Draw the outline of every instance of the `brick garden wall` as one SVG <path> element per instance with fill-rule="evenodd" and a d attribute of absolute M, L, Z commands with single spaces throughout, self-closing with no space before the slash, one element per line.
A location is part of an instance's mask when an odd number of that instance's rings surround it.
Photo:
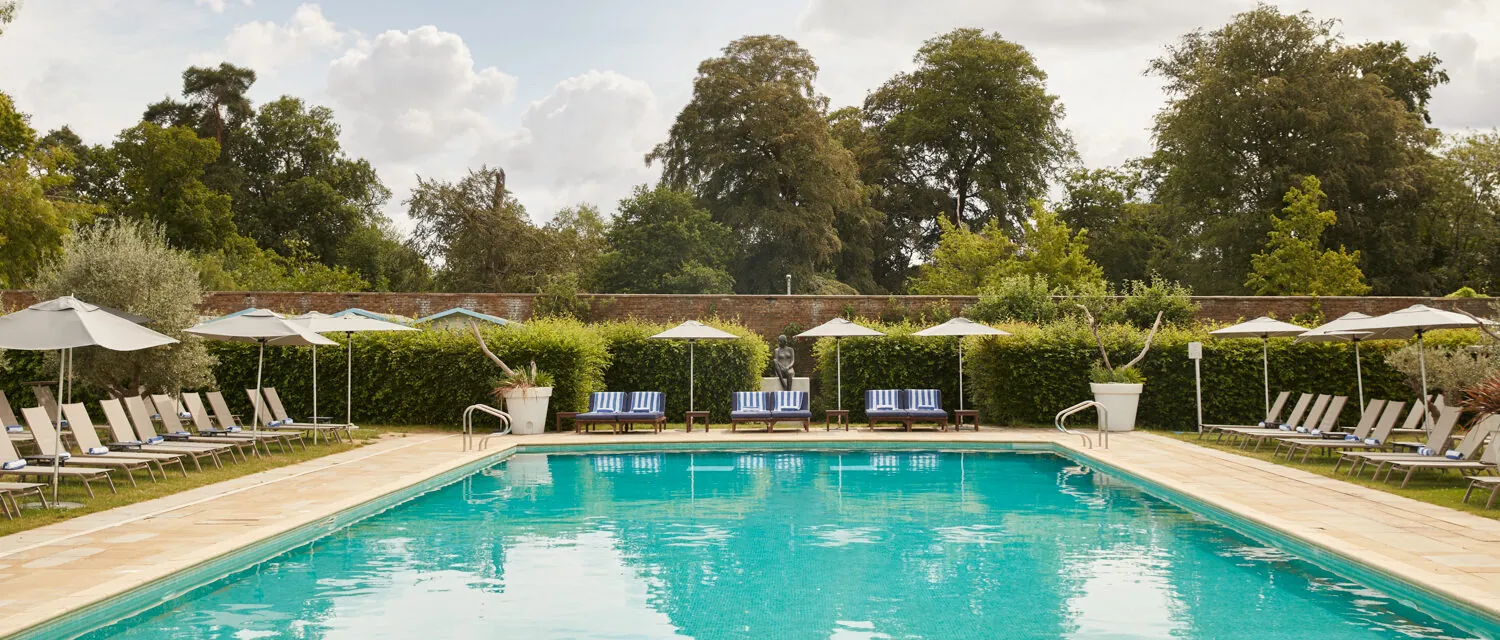
<path fill-rule="evenodd" d="M 847 296 L 588 294 L 580 296 L 590 302 L 594 320 L 635 318 L 666 323 L 716 316 L 736 320 L 768 338 L 788 330 L 803 331 L 851 309 L 855 316 L 891 320 L 911 313 L 946 306 L 954 314 L 976 300 L 968 296 Z M 420 318 L 452 307 L 463 307 L 514 320 L 529 319 L 536 294 L 221 292 L 210 292 L 201 306 L 205 314 L 218 315 L 256 306 L 287 313 L 314 311 L 333 312 L 354 307 Z M 1328 319 L 1354 310 L 1375 316 L 1415 304 L 1427 304 L 1443 308 L 1461 308 L 1480 315 L 1491 313 L 1492 299 L 1456 299 L 1413 297 L 1295 297 L 1197 296 L 1201 319 L 1227 322 L 1269 314 L 1284 319 L 1310 311 L 1318 303 Z M 0 309 L 16 309 L 36 301 L 30 291 L 0 291 Z"/>

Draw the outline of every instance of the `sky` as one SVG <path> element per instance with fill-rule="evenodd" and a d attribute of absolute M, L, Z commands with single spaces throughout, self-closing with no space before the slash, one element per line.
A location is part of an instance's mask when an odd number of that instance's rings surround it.
<path fill-rule="evenodd" d="M 690 99 L 695 66 L 741 35 L 769 33 L 790 37 L 812 52 L 820 67 L 818 86 L 835 107 L 860 104 L 867 93 L 896 73 L 912 69 L 912 56 L 923 41 L 953 28 L 975 27 L 998 33 L 1032 50 L 1062 104 L 1082 162 L 1089 167 L 1111 166 L 1149 152 L 1151 119 L 1166 101 L 1158 79 L 1143 74 L 1148 62 L 1183 34 L 1199 28 L 1212 30 L 1255 4 L 1250 0 L 925 0 L 762 0 L 735 2 L 704 0 L 403 1 L 385 0 L 23 0 L 15 20 L 0 38 L 0 90 L 10 94 L 40 132 L 68 124 L 89 143 L 106 143 L 138 121 L 146 104 L 179 94 L 185 67 L 229 61 L 258 71 L 250 96 L 257 104 L 288 94 L 335 109 L 345 151 L 370 160 L 394 195 L 386 210 L 401 230 L 411 228 L 401 204 L 419 177 L 453 181 L 479 165 L 502 166 L 510 187 L 539 224 L 566 206 L 588 201 L 610 214 L 635 185 L 654 182 L 659 172 L 642 157 L 665 136 L 677 112 Z M 1298 0 L 1270 4 L 1337 20 L 1348 41 L 1401 39 L 1416 53 L 1434 52 L 1441 57 L 1452 81 L 1436 90 L 1430 107 L 1435 125 L 1449 132 L 1500 127 L 1500 0 Z"/>

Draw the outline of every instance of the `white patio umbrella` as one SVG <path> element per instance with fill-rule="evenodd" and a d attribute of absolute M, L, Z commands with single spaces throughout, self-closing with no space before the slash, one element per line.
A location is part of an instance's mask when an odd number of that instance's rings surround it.
<path fill-rule="evenodd" d="M 842 410 L 841 401 L 841 340 L 845 337 L 872 337 L 885 336 L 882 332 L 862 326 L 841 317 L 836 317 L 814 328 L 794 336 L 800 338 L 810 338 L 833 337 L 836 342 L 836 405 L 838 410 Z"/>
<path fill-rule="evenodd" d="M 694 345 L 697 340 L 727 340 L 738 339 L 739 336 L 705 325 L 697 321 L 688 320 L 677 326 L 649 337 L 653 339 L 684 339 L 688 341 L 689 348 L 690 380 L 690 402 L 689 411 L 695 411 L 694 397 L 695 393 L 695 370 Z"/>
<path fill-rule="evenodd" d="M 1013 335 L 1008 332 L 961 317 L 956 317 L 946 322 L 917 332 L 912 335 L 928 337 L 953 336 L 959 337 L 958 346 L 959 386 L 959 410 L 964 410 L 963 359 L 963 336 L 1006 336 Z"/>
<path fill-rule="evenodd" d="M 367 316 L 350 313 L 330 315 L 317 312 L 311 312 L 289 318 L 289 321 L 302 326 L 316 334 L 339 332 L 345 333 L 347 350 L 346 365 L 346 425 L 352 426 L 352 334 L 357 332 L 376 331 L 417 331 L 412 327 L 376 319 Z M 317 345 L 313 344 L 313 413 L 315 422 L 318 416 L 317 403 Z"/>
<path fill-rule="evenodd" d="M 1314 328 L 1300 335 L 1295 339 L 1296 343 L 1350 341 L 1354 346 L 1357 384 L 1361 417 L 1365 409 L 1365 400 L 1362 381 L 1362 363 L 1360 353 L 1360 342 L 1370 336 L 1372 332 L 1353 330 L 1349 328 L 1353 322 L 1370 318 L 1367 314 L 1356 312 L 1349 312 L 1339 318 Z"/>
<path fill-rule="evenodd" d="M 1493 326 L 1494 322 L 1486 320 L 1481 321 L 1464 314 L 1433 308 L 1420 304 L 1372 318 L 1351 321 L 1348 330 L 1371 332 L 1368 339 L 1405 339 L 1416 336 L 1419 348 L 1419 365 L 1423 398 L 1428 398 L 1428 388 L 1425 367 L 1425 355 L 1424 334 L 1434 330 L 1468 328 L 1477 327 L 1481 322 Z M 1431 429 L 1431 411 L 1424 411 L 1424 428 Z"/>
<path fill-rule="evenodd" d="M 67 366 L 72 348 L 97 346 L 116 351 L 133 351 L 179 342 L 170 337 L 139 325 L 125 318 L 70 296 L 59 298 L 35 304 L 23 310 L 0 318 L 0 348 L 23 350 L 59 350 L 59 394 L 68 375 Z M 53 456 L 53 504 L 57 503 L 58 477 L 56 470 L 60 465 L 60 456 Z M 61 452 L 62 411 L 59 411 L 55 434 L 55 451 Z"/>
<path fill-rule="evenodd" d="M 1296 336 L 1306 332 L 1307 328 L 1263 316 L 1258 318 L 1235 325 L 1210 332 L 1210 335 L 1220 338 L 1260 338 L 1263 344 L 1263 382 L 1265 398 L 1265 411 L 1269 413 L 1270 408 L 1269 393 L 1268 341 L 1269 337 L 1285 337 Z"/>
<path fill-rule="evenodd" d="M 216 340 L 257 343 L 259 347 L 256 387 L 252 417 L 252 430 L 257 436 L 262 398 L 262 383 L 265 347 L 268 343 L 277 346 L 335 345 L 336 343 L 289 321 L 279 314 L 268 310 L 252 308 L 226 317 L 201 323 L 190 328 L 186 332 Z"/>

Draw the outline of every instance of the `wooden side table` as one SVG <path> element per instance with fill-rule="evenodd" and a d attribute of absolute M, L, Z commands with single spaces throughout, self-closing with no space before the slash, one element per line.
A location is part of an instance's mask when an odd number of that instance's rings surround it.
<path fill-rule="evenodd" d="M 579 412 L 570 412 L 558 411 L 555 415 L 555 423 L 554 427 L 555 431 L 561 431 L 561 423 L 563 419 L 574 419 Z M 574 430 L 575 432 L 579 429 L 575 420 L 574 425 Z"/>
<path fill-rule="evenodd" d="M 849 410 L 825 410 L 825 431 L 831 430 L 831 426 L 836 423 L 843 427 L 844 430 L 848 431 L 848 426 Z"/>
<path fill-rule="evenodd" d="M 955 431 L 961 430 L 966 423 L 978 432 L 979 428 L 977 414 L 977 410 L 954 410 L 954 425 Z"/>
<path fill-rule="evenodd" d="M 688 411 L 684 413 L 686 430 L 688 433 L 692 432 L 695 421 L 701 421 L 705 433 L 709 432 L 709 425 L 708 420 L 709 412 L 705 411 Z"/>

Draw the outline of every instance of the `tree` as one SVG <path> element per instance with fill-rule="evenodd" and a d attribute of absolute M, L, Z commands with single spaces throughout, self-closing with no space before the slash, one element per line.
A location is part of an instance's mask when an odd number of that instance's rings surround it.
<path fill-rule="evenodd" d="M 1428 266 L 1406 245 L 1421 235 L 1412 212 L 1427 195 L 1423 172 L 1437 135 L 1425 126 L 1425 104 L 1431 88 L 1447 80 L 1433 55 L 1409 59 L 1400 43 L 1343 44 L 1331 21 L 1319 21 L 1307 13 L 1284 15 L 1272 6 L 1264 5 L 1238 15 L 1220 30 L 1191 32 L 1150 64 L 1150 73 L 1163 79 L 1170 101 L 1157 115 L 1154 130 L 1156 149 L 1149 163 L 1162 175 L 1156 198 L 1173 210 L 1193 215 L 1175 241 L 1187 243 L 1192 262 L 1188 280 L 1202 293 L 1233 293 L 1243 289 L 1236 275 L 1245 272 L 1269 221 L 1265 213 L 1279 209 L 1282 194 L 1308 174 L 1320 176 L 1332 208 L 1340 211 L 1347 223 L 1331 231 L 1330 240 L 1381 258 L 1365 266 L 1376 290 L 1388 293 L 1411 293 Z"/>
<path fill-rule="evenodd" d="M 709 212 L 695 205 L 691 194 L 661 186 L 651 190 L 643 185 L 637 187 L 631 197 L 622 200 L 607 233 L 609 251 L 602 258 L 595 280 L 601 293 L 732 293 L 734 281 L 728 269 L 733 253 L 732 234 L 728 228 L 715 222 Z"/>
<path fill-rule="evenodd" d="M 973 232 L 956 226 L 944 217 L 938 221 L 942 234 L 930 264 L 922 265 L 908 290 L 917 295 L 977 295 L 981 289 L 992 284 L 1001 277 L 1005 265 L 1014 258 L 1018 249 L 996 220 L 990 220 L 980 232 Z"/>
<path fill-rule="evenodd" d="M 1187 259 L 1177 239 L 1185 235 L 1177 230 L 1177 218 L 1163 205 L 1146 199 L 1150 193 L 1149 179 L 1138 162 L 1123 167 L 1102 169 L 1078 169 L 1069 173 L 1063 184 L 1064 196 L 1057 210 L 1059 219 L 1070 228 L 1088 232 L 1088 257 L 1100 265 L 1107 280 L 1114 282 L 1145 280 L 1155 273 L 1180 277 L 1181 263 Z"/>
<path fill-rule="evenodd" d="M 70 179 L 60 168 L 70 160 L 67 151 L 52 145 L 38 145 L 25 115 L 16 110 L 8 95 L 0 92 L 0 217 L 0 287 L 13 288 L 25 286 L 41 264 L 57 254 L 72 225 L 91 218 L 97 208 L 60 196 L 67 191 Z"/>
<path fill-rule="evenodd" d="M 1018 230 L 1026 217 L 1028 201 L 1045 195 L 1049 178 L 1073 155 L 1071 139 L 1061 125 L 1063 110 L 1057 96 L 1046 93 L 1046 76 L 1026 48 L 978 29 L 958 29 L 926 41 L 915 56 L 916 70 L 898 74 L 866 97 L 864 110 L 898 167 L 892 179 L 914 182 L 946 195 L 945 207 L 958 227 L 970 219 L 980 224 L 997 219 L 1009 229 Z"/>
<path fill-rule="evenodd" d="M 102 145 L 87 145 L 68 125 L 49 132 L 37 142 L 39 147 L 55 147 L 66 152 L 69 161 L 60 166 L 60 171 L 68 176 L 69 182 L 65 190 L 66 197 L 75 201 L 108 206 L 117 205 L 125 200 L 121 181 L 121 166 L 111 147 Z"/>
<path fill-rule="evenodd" d="M 1077 291 L 1087 287 L 1096 287 L 1103 284 L 1103 270 L 1087 256 L 1088 239 L 1086 230 L 1072 231 L 1055 213 L 1048 210 L 1037 200 L 1032 200 L 1032 219 L 1023 227 L 1022 251 L 1017 258 L 1006 265 L 1006 275 L 1022 274 L 1045 277 L 1053 287 L 1068 291 Z"/>
<path fill-rule="evenodd" d="M 1433 186 L 1432 194 L 1416 213 L 1424 233 L 1413 243 L 1427 249 L 1423 259 L 1432 266 L 1424 275 L 1430 279 L 1420 282 L 1421 291 L 1428 293 L 1449 291 L 1466 286 L 1492 291 L 1500 281 L 1500 223 L 1500 132 L 1463 134 L 1452 138 L 1427 170 Z"/>
<path fill-rule="evenodd" d="M 1359 251 L 1347 252 L 1341 247 L 1337 250 L 1323 248 L 1322 233 L 1336 223 L 1337 217 L 1333 211 L 1321 209 L 1325 198 L 1319 179 L 1313 175 L 1303 179 L 1301 188 L 1293 187 L 1285 194 L 1283 216 L 1271 215 L 1273 229 L 1263 251 L 1252 258 L 1252 270 L 1244 285 L 1258 295 L 1296 295 L 1319 296 L 1361 295 L 1369 291 L 1358 265 Z"/>
<path fill-rule="evenodd" d="M 188 254 L 169 248 L 162 228 L 151 223 L 127 219 L 111 219 L 82 230 L 67 239 L 60 259 L 47 263 L 36 279 L 37 294 L 44 299 L 68 295 L 150 318 L 152 329 L 182 341 L 176 344 L 133 352 L 118 352 L 97 348 L 81 348 L 74 353 L 74 365 L 82 382 L 107 391 L 115 397 L 211 386 L 213 360 L 200 340 L 182 331 L 197 322 L 202 295 L 195 266 Z"/>
<path fill-rule="evenodd" d="M 144 120 L 166 127 L 175 126 L 187 126 L 193 128 L 203 137 L 212 137 L 221 147 L 225 147 L 229 131 L 249 119 L 253 112 L 252 105 L 246 94 L 257 78 L 253 70 L 225 62 L 216 67 L 190 67 L 182 73 L 184 103 L 168 98 L 148 106 L 143 116 Z"/>
<path fill-rule="evenodd" d="M 18 6 L 19 0 L 6 0 L 0 2 L 0 35 L 3 35 L 5 25 L 11 23 L 14 19 L 15 11 Z"/>
<path fill-rule="evenodd" d="M 504 171 L 497 168 L 481 167 L 454 183 L 421 178 L 406 203 L 410 217 L 418 224 L 413 234 L 413 244 L 428 260 L 442 264 L 435 277 L 439 286 L 449 291 L 502 292 L 536 292 L 544 286 L 556 263 L 545 231 L 532 225 L 523 206 L 506 191 Z"/>
<path fill-rule="evenodd" d="M 182 126 L 163 127 L 150 123 L 142 123 L 121 133 L 113 148 L 122 165 L 122 185 L 127 199 L 120 208 L 121 214 L 138 219 L 155 221 L 163 225 L 169 243 L 174 247 L 191 251 L 208 251 L 219 247 L 236 232 L 230 211 L 230 196 L 212 190 L 202 182 L 205 167 L 216 159 L 220 149 L 216 142 L 200 138 L 191 130 Z"/>
<path fill-rule="evenodd" d="M 824 116 L 827 100 L 813 89 L 818 67 L 809 53 L 792 41 L 778 36 L 749 36 L 730 43 L 719 56 L 700 63 L 691 99 L 675 119 L 668 140 L 656 146 L 645 160 L 662 163 L 662 186 L 692 192 L 716 220 L 733 231 L 738 255 L 733 271 L 740 292 L 778 291 L 787 273 L 800 283 L 814 282 L 816 275 L 833 267 L 841 247 L 837 229 L 839 217 L 847 213 L 862 214 L 863 199 L 853 158 L 832 136 Z"/>
<path fill-rule="evenodd" d="M 902 291 L 911 276 L 916 258 L 928 256 L 935 241 L 930 241 L 928 229 L 937 227 L 933 222 L 941 217 L 945 204 L 952 201 L 942 191 L 918 181 L 896 179 L 898 169 L 892 157 L 894 152 L 881 143 L 878 130 L 867 123 L 864 112 L 856 107 L 846 107 L 828 115 L 831 133 L 855 158 L 867 205 L 864 216 L 846 216 L 840 220 L 837 231 L 843 245 L 839 261 L 839 277 L 867 293 Z"/>
<path fill-rule="evenodd" d="M 234 162 L 241 176 L 232 195 L 235 226 L 262 246 L 285 253 L 289 243 L 304 242 L 315 258 L 331 265 L 337 261 L 340 244 L 357 230 L 385 220 L 380 209 L 391 195 L 367 160 L 345 157 L 338 140 L 340 129 L 330 108 L 306 105 L 302 100 L 287 95 L 262 105 L 245 127 L 240 142 L 233 150 Z"/>
<path fill-rule="evenodd" d="M 220 248 L 199 255 L 196 262 L 202 287 L 207 290 L 230 291 L 362 291 L 370 289 L 370 284 L 354 271 L 344 267 L 329 267 L 314 259 L 305 251 L 298 252 L 294 245 L 292 254 L 284 255 L 272 250 L 258 247 L 254 241 L 243 236 L 233 235 Z"/>
<path fill-rule="evenodd" d="M 552 248 L 550 254 L 558 266 L 558 272 L 572 272 L 579 283 L 585 281 L 595 273 L 604 254 L 609 250 L 605 219 L 596 206 L 585 203 L 560 210 L 543 228 Z"/>
<path fill-rule="evenodd" d="M 371 289 L 377 291 L 429 291 L 433 286 L 432 269 L 423 259 L 421 254 L 385 221 L 356 229 L 340 244 L 336 265 L 348 268 L 369 284 Z"/>

